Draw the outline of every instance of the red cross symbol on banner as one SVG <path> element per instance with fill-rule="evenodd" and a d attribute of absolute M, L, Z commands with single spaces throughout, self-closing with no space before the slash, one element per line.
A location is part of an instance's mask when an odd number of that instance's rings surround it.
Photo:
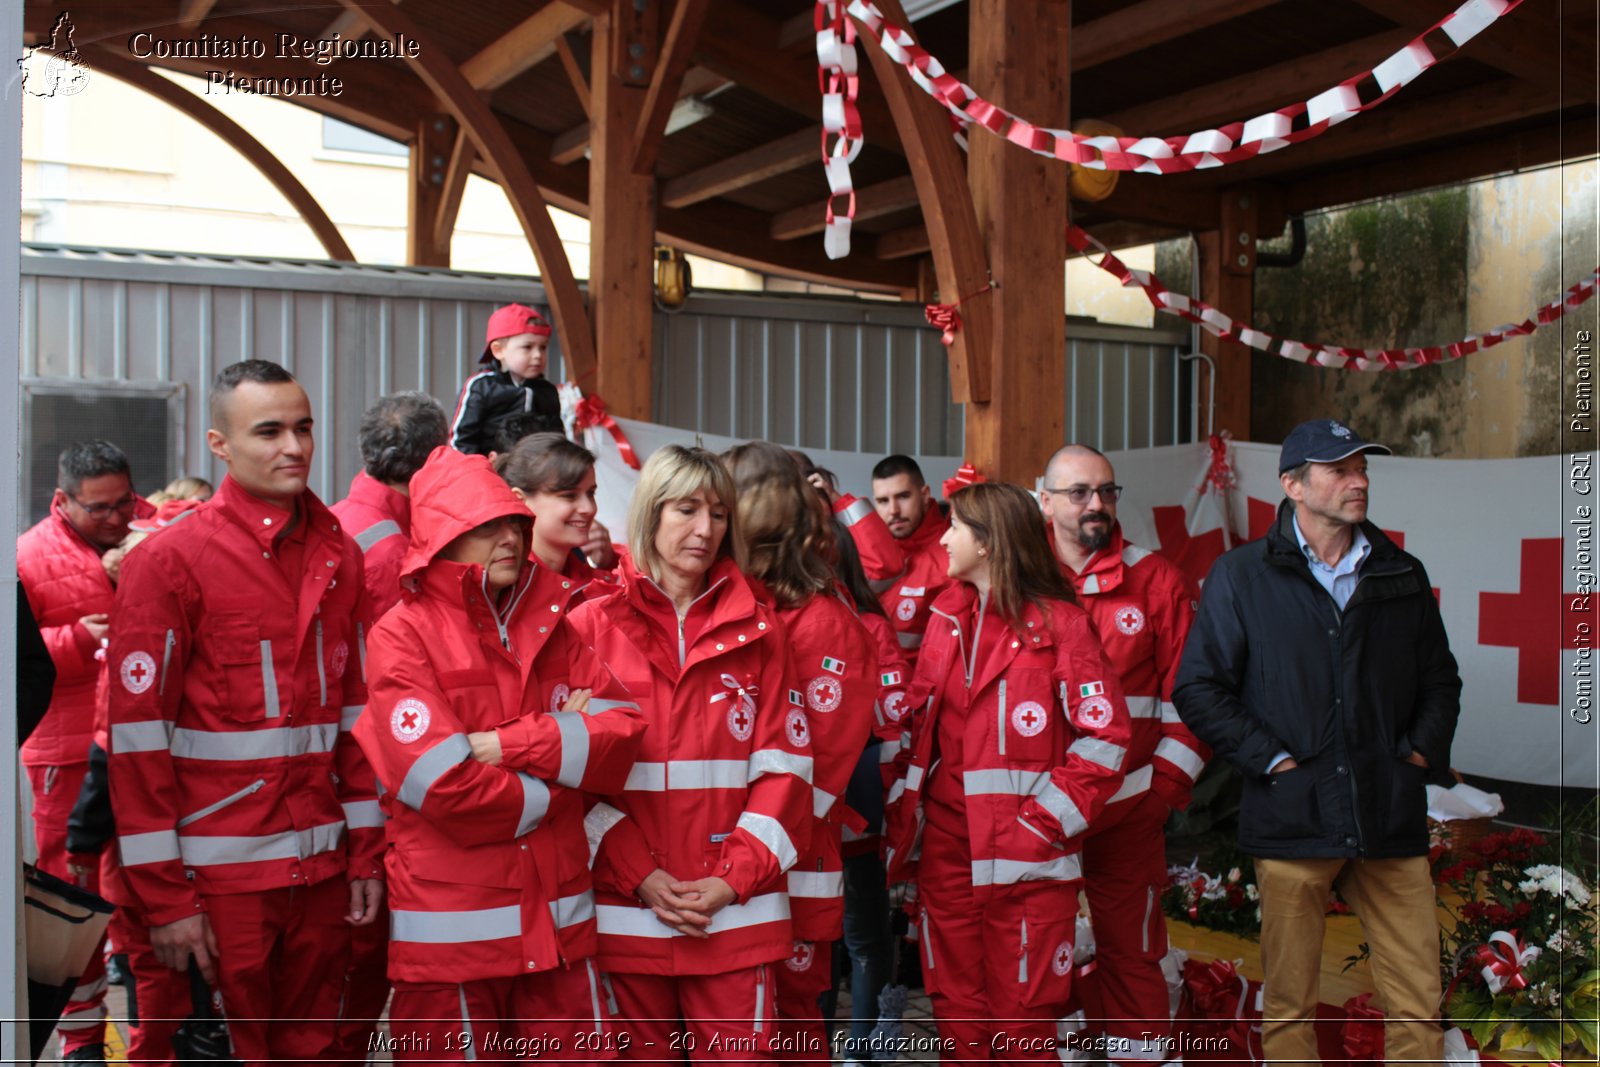
<path fill-rule="evenodd" d="M 1179 567 L 1192 584 L 1198 585 L 1206 576 L 1211 566 L 1224 551 L 1222 530 L 1217 528 L 1192 537 L 1188 532 L 1184 507 L 1179 505 L 1153 507 L 1152 515 L 1160 545 L 1160 554 Z"/>
<path fill-rule="evenodd" d="M 142 684 L 148 671 L 141 662 L 135 661 L 128 669 L 129 675 L 134 679 L 135 683 Z"/>
<path fill-rule="evenodd" d="M 1521 541 L 1520 591 L 1516 593 L 1480 592 L 1478 643 L 1518 649 L 1517 701 L 1528 704 L 1553 705 L 1559 703 L 1560 650 L 1577 647 L 1577 625 L 1594 612 L 1572 607 L 1586 598 L 1584 593 L 1563 593 L 1561 546 L 1560 538 L 1534 538 Z"/>

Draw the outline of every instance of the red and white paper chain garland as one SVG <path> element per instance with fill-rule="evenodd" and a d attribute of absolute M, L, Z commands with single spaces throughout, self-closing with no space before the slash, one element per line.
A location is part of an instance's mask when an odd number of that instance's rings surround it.
<path fill-rule="evenodd" d="M 860 117 L 856 102 L 859 89 L 855 24 L 845 15 L 844 0 L 817 0 L 814 8 L 823 126 L 821 153 L 830 191 L 826 209 L 824 245 L 828 259 L 839 259 L 849 254 L 851 227 L 856 204 L 849 164 L 858 157 L 864 142 Z M 847 198 L 843 212 L 835 212 L 835 201 L 842 196 Z"/>
<path fill-rule="evenodd" d="M 1432 66 L 1451 55 L 1487 27 L 1519 6 L 1523 0 L 1469 0 L 1370 70 L 1357 74 L 1313 97 L 1243 121 L 1172 137 L 1083 136 L 1067 130 L 1038 126 L 986 100 L 944 68 L 938 59 L 920 47 L 905 28 L 888 22 L 871 0 L 853 0 L 847 11 L 876 37 L 887 54 L 906 69 L 912 80 L 963 124 L 975 123 L 1034 153 L 1091 168 L 1168 174 L 1238 163 L 1316 137 L 1331 127 L 1380 104 Z M 833 2 L 819 2 L 819 60 L 822 56 L 821 7 L 834 8 Z M 1435 36 L 1433 46 L 1427 40 L 1439 30 L 1450 46 Z"/>
<path fill-rule="evenodd" d="M 1459 358 L 1533 332 L 1540 326 L 1547 325 L 1589 300 L 1600 286 L 1600 266 L 1566 290 L 1561 297 L 1537 309 L 1533 316 L 1518 324 L 1507 324 L 1448 345 L 1404 348 L 1366 349 L 1332 345 L 1310 344 L 1283 338 L 1240 323 L 1200 300 L 1170 291 L 1153 273 L 1127 267 L 1100 242 L 1078 226 L 1068 224 L 1066 236 L 1069 247 L 1078 252 L 1098 251 L 1101 255 L 1095 265 L 1118 279 L 1124 287 L 1141 289 L 1157 310 L 1180 316 L 1222 340 L 1241 343 L 1262 352 L 1313 365 L 1361 371 L 1402 370 Z"/>

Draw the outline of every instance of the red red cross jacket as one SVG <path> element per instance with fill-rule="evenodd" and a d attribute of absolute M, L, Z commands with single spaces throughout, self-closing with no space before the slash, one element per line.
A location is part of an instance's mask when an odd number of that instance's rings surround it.
<path fill-rule="evenodd" d="M 841 830 L 848 825 L 859 832 L 866 824 L 846 806 L 843 795 L 871 730 L 879 684 L 875 643 L 852 610 L 831 592 L 813 596 L 800 606 L 778 612 L 787 634 L 797 689 L 802 694 L 811 732 L 814 804 L 811 843 L 786 876 L 795 940 L 831 942 L 841 937 L 844 910 Z"/>
<path fill-rule="evenodd" d="M 348 732 L 365 701 L 366 607 L 359 550 L 325 506 L 308 490 L 297 499 L 303 541 L 299 586 L 290 588 L 274 544 L 286 514 L 247 494 L 229 476 L 209 503 L 128 555 L 118 590 L 108 656 L 111 735 L 109 774 L 125 881 L 151 925 L 164 925 L 200 910 L 202 893 L 237 893 L 310 884 L 341 875 L 351 879 L 381 877 L 382 823 L 370 770 Z"/>
<path fill-rule="evenodd" d="M 20 536 L 17 543 L 17 570 L 57 672 L 47 715 L 21 748 L 23 762 L 34 767 L 86 762 L 94 730 L 95 692 L 99 665 L 95 656 L 101 645 L 77 621 L 84 616 L 112 612 L 114 590 L 102 564 L 101 553 L 76 532 L 60 509 L 53 507 L 47 516 Z M 136 517 L 146 518 L 155 510 L 141 499 Z"/>
<path fill-rule="evenodd" d="M 1081 838 L 1121 784 L 1131 728 L 1120 687 L 1083 609 L 1063 602 L 1050 602 L 1044 611 L 1027 604 L 1019 633 L 980 601 L 972 585 L 958 583 L 938 598 L 913 685 L 916 693 L 927 694 L 927 709 L 913 717 L 911 755 L 905 777 L 891 790 L 889 880 L 901 880 L 920 840 L 922 796 L 935 755 L 935 741 L 942 716 L 961 716 L 961 781 L 972 860 L 972 883 L 979 898 L 1033 881 L 1068 882 L 1081 879 Z"/>
<path fill-rule="evenodd" d="M 835 514 L 846 524 L 858 550 L 867 577 L 893 627 L 908 662 L 914 666 L 929 620 L 929 609 L 938 595 L 952 580 L 948 577 L 949 557 L 940 540 L 950 524 L 938 507 L 930 504 L 921 524 L 905 539 L 895 539 L 870 502 L 845 494 L 834 503 Z"/>
<path fill-rule="evenodd" d="M 710 570 L 707 589 L 680 619 L 670 599 L 628 560 L 622 561 L 620 591 L 584 602 L 572 615 L 573 625 L 637 699 L 650 726 L 625 788 L 591 811 L 586 825 L 593 845 L 601 966 L 621 973 L 718 974 L 787 957 L 793 950 L 788 894 L 768 889 L 808 846 L 813 804 L 810 725 L 789 664 L 789 652 L 776 615 L 762 604 L 732 559 L 722 558 Z M 658 867 L 684 881 L 719 875 L 734 889 L 737 900 L 714 916 L 709 940 L 691 939 L 664 925 L 635 898 L 638 885 Z"/>
<path fill-rule="evenodd" d="M 1195 594 L 1180 569 L 1163 557 L 1125 541 L 1119 524 L 1114 527 L 1109 545 L 1089 560 L 1080 576 L 1063 563 L 1062 568 L 1094 622 L 1102 647 L 1121 683 L 1133 723 L 1125 772 L 1128 777 L 1112 802 L 1119 803 L 1153 789 L 1173 808 L 1186 808 L 1194 784 L 1211 753 L 1180 720 L 1171 698 L 1183 646 L 1195 613 Z"/>
<path fill-rule="evenodd" d="M 374 620 L 382 618 L 401 598 L 400 571 L 411 537 L 410 502 L 406 496 L 361 471 L 353 478 L 347 497 L 330 507 L 363 552 L 364 578 Z"/>
<path fill-rule="evenodd" d="M 389 972 L 391 979 L 416 983 L 460 982 L 522 974 L 588 958 L 597 948 L 582 789 L 612 792 L 625 781 L 645 726 L 636 705 L 567 623 L 564 614 L 577 585 L 530 561 L 498 610 L 487 598 L 482 567 L 435 558 L 453 539 L 485 521 L 526 510 L 483 459 L 441 447 L 412 480 L 414 537 L 401 571 L 406 598 L 376 626 L 370 641 L 371 694 L 355 733 L 385 789 L 382 801 L 390 844 L 387 859 L 391 929 Z M 476 761 L 466 734 L 499 731 L 503 757 L 498 767 Z M 562 710 L 572 689 L 593 689 L 587 713 Z"/>

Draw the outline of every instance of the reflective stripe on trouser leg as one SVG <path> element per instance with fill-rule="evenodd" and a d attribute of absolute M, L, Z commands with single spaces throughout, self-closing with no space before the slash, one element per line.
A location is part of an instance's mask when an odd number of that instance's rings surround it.
<path fill-rule="evenodd" d="M 463 1053 L 466 1060 L 476 1060 L 476 1039 L 472 1028 L 470 1015 L 464 983 L 457 986 L 458 992 L 462 1033 L 465 1038 Z"/>

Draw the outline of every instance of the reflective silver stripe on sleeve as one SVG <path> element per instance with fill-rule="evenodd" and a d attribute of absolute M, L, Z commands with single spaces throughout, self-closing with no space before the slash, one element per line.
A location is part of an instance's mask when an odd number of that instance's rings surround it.
<path fill-rule="evenodd" d="M 346 824 L 342 820 L 302 830 L 290 830 L 274 834 L 255 836 L 179 836 L 180 851 L 185 865 L 195 867 L 307 858 L 339 848 Z"/>
<path fill-rule="evenodd" d="M 589 848 L 589 860 L 592 865 L 605 835 L 618 823 L 626 817 L 623 812 L 607 804 L 598 803 L 585 815 L 584 828 Z"/>
<path fill-rule="evenodd" d="M 1069 746 L 1068 752 L 1112 771 L 1120 771 L 1127 750 L 1122 746 L 1096 738 L 1088 737 L 1080 737 Z"/>
<path fill-rule="evenodd" d="M 868 501 L 857 498 L 853 500 L 847 507 L 836 513 L 839 519 L 848 527 L 853 526 L 874 514 L 874 507 Z"/>
<path fill-rule="evenodd" d="M 838 799 L 835 795 L 829 793 L 818 787 L 813 787 L 814 807 L 814 817 L 818 819 L 825 819 Z"/>
<path fill-rule="evenodd" d="M 797 852 L 782 824 L 770 816 L 746 811 L 739 816 L 736 826 L 745 830 L 762 843 L 777 860 L 780 870 L 788 870 L 798 859 Z"/>
<path fill-rule="evenodd" d="M 364 709 L 364 705 L 350 705 L 341 707 L 340 730 L 344 732 L 351 732 Z"/>
<path fill-rule="evenodd" d="M 878 761 L 880 765 L 893 762 L 897 757 L 899 753 L 899 746 L 886 742 L 878 745 Z"/>
<path fill-rule="evenodd" d="M 1141 794 L 1149 789 L 1152 779 L 1152 767 L 1148 763 L 1127 775 L 1121 787 L 1109 798 L 1108 803 L 1120 801 Z"/>
<path fill-rule="evenodd" d="M 899 646 L 904 649 L 914 649 L 919 648 L 923 641 L 923 634 L 917 633 L 899 632 L 897 635 Z"/>
<path fill-rule="evenodd" d="M 748 783 L 747 769 L 748 762 L 740 760 L 685 760 L 681 761 L 670 761 L 666 766 L 666 788 L 670 790 L 695 790 L 712 788 L 731 789 L 744 789 Z"/>
<path fill-rule="evenodd" d="M 586 708 L 586 714 L 595 715 L 608 711 L 623 708 L 639 711 L 639 706 L 636 702 L 595 698 L 590 698 Z"/>
<path fill-rule="evenodd" d="M 1160 703 L 1160 715 L 1161 721 L 1165 724 L 1181 724 L 1182 720 L 1174 704 L 1166 701 Z"/>
<path fill-rule="evenodd" d="M 265 713 L 266 718 L 277 718 L 281 713 L 271 640 L 261 640 L 260 645 Z"/>
<path fill-rule="evenodd" d="M 364 554 L 368 552 L 381 541 L 391 536 L 404 535 L 401 527 L 394 520 L 383 520 L 355 535 L 354 539 Z"/>
<path fill-rule="evenodd" d="M 1130 717 L 1134 719 L 1155 719 L 1161 717 L 1161 705 L 1155 697 L 1149 696 L 1126 696 L 1125 701 Z"/>
<path fill-rule="evenodd" d="M 906 788 L 909 790 L 915 790 L 920 788 L 924 773 L 924 769 L 919 765 L 911 765 L 907 770 L 905 777 Z"/>
<path fill-rule="evenodd" d="M 634 764 L 630 770 L 624 786 L 624 791 L 663 792 L 666 788 L 666 764 L 662 762 L 649 762 L 641 761 Z"/>
<path fill-rule="evenodd" d="M 549 808 L 550 792 L 545 782 L 523 773 L 516 774 L 521 783 L 523 795 L 523 811 L 515 834 L 519 837 L 530 832 L 537 827 Z"/>
<path fill-rule="evenodd" d="M 557 724 L 561 741 L 561 757 L 560 766 L 555 780 L 558 784 L 572 788 L 580 788 L 587 765 L 589 754 L 589 733 L 582 714 L 577 712 L 556 712 L 550 716 Z"/>
<path fill-rule="evenodd" d="M 178 836 L 174 830 L 161 830 L 151 832 L 118 836 L 118 842 L 122 866 L 132 866 L 176 860 L 180 857 Z"/>
<path fill-rule="evenodd" d="M 120 754 L 166 750 L 170 745 L 173 724 L 165 720 L 148 720 L 113 724 L 111 728 L 111 743 L 113 753 Z"/>
<path fill-rule="evenodd" d="M 1154 756 L 1165 759 L 1176 766 L 1188 776 L 1191 781 L 1195 780 L 1203 770 L 1204 762 L 1199 755 L 1177 738 L 1168 737 L 1161 740 L 1155 748 Z"/>
<path fill-rule="evenodd" d="M 1076 853 L 1040 863 L 1000 859 L 984 861 L 975 859 L 972 863 L 972 885 L 977 886 L 1001 884 L 1014 884 L 1024 881 L 1048 880 L 1067 881 L 1082 878 L 1080 858 Z"/>
<path fill-rule="evenodd" d="M 963 791 L 967 796 L 996 795 L 1030 796 L 1040 791 L 1049 781 L 1049 773 L 1045 771 L 1029 771 L 1017 769 L 987 769 L 963 772 Z"/>
<path fill-rule="evenodd" d="M 757 750 L 749 756 L 747 782 L 752 782 L 762 775 L 768 773 L 795 775 L 808 784 L 813 780 L 813 758 L 806 756 L 802 756 L 782 750 Z"/>
<path fill-rule="evenodd" d="M 603 934 L 663 939 L 687 936 L 664 924 L 647 908 L 622 905 L 600 905 L 595 908 L 598 931 Z M 790 919 L 789 896 L 784 892 L 772 892 L 753 897 L 746 904 L 731 904 L 717 912 L 713 926 L 719 931 L 743 928 Z"/>
<path fill-rule="evenodd" d="M 234 761 L 276 759 L 312 754 L 327 753 L 333 750 L 338 731 L 338 724 L 328 723 L 304 726 L 271 728 L 262 730 L 210 731 L 181 728 L 173 730 L 171 749 L 173 757 L 206 761 Z"/>
<path fill-rule="evenodd" d="M 415 810 L 420 810 L 429 789 L 442 775 L 457 765 L 471 758 L 472 752 L 470 743 L 464 734 L 457 733 L 448 736 L 419 757 L 407 772 L 397 791 L 398 800 Z"/>
<path fill-rule="evenodd" d="M 792 898 L 829 899 L 840 899 L 843 894 L 843 871 L 813 871 L 791 870 L 787 874 L 788 895 Z"/>
<path fill-rule="evenodd" d="M 549 902 L 552 918 L 558 928 L 566 928 L 595 919 L 595 903 L 592 889 L 580 893 L 556 899 Z"/>
<path fill-rule="evenodd" d="M 886 797 L 886 804 L 892 805 L 902 797 L 906 790 L 906 783 L 904 779 L 900 779 L 893 782 Z"/>
<path fill-rule="evenodd" d="M 1048 811 L 1060 824 L 1063 836 L 1070 838 L 1080 835 L 1087 829 L 1087 822 L 1070 797 L 1052 782 L 1046 785 L 1036 796 L 1038 803 Z"/>
<path fill-rule="evenodd" d="M 360 829 L 383 828 L 384 818 L 379 801 L 365 801 L 347 802 L 342 804 L 347 826 L 351 829 Z"/>
<path fill-rule="evenodd" d="M 390 910 L 392 940 L 431 944 L 471 943 L 521 937 L 521 908 L 517 904 L 497 908 L 451 911 L 423 911 L 399 909 Z"/>

